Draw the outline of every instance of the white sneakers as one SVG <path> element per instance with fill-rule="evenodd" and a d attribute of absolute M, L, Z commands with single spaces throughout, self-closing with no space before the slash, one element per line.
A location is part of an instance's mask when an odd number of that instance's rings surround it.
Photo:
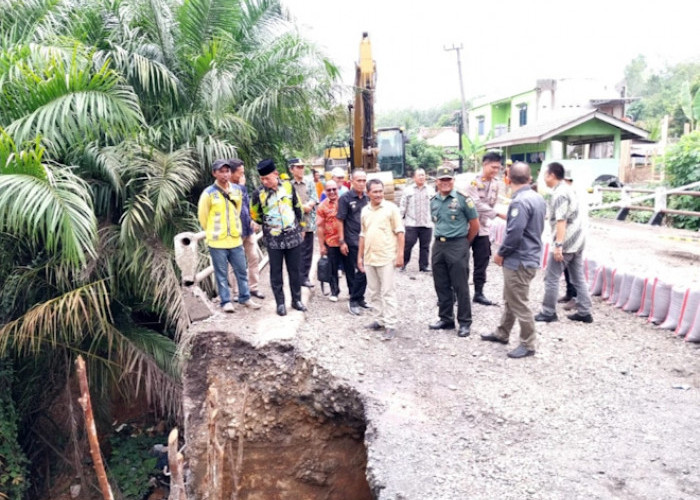
<path fill-rule="evenodd" d="M 336 295 L 333 295 L 329 296 L 329 301 L 333 302 L 337 302 L 338 301 L 338 297 Z"/>
<path fill-rule="evenodd" d="M 232 313 L 235 312 L 233 303 L 229 302 L 227 302 L 222 308 L 223 311 L 228 313 Z"/>
<path fill-rule="evenodd" d="M 261 307 L 261 305 L 260 304 L 255 302 L 251 299 L 246 302 L 241 304 L 243 306 L 252 309 L 260 309 Z"/>

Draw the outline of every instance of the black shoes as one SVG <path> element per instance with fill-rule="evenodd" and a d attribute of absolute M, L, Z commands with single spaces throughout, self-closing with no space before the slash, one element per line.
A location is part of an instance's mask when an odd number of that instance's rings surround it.
<path fill-rule="evenodd" d="M 462 338 L 466 337 L 470 335 L 470 326 L 468 325 L 460 325 L 457 335 L 458 337 L 462 337 Z"/>
<path fill-rule="evenodd" d="M 284 304 L 281 304 L 277 305 L 277 314 L 280 316 L 285 316 L 287 313 L 286 308 Z"/>
<path fill-rule="evenodd" d="M 364 309 L 370 309 L 370 307 L 364 299 L 359 301 L 358 300 L 357 305 L 360 307 Z"/>
<path fill-rule="evenodd" d="M 375 330 L 375 331 L 384 329 L 384 326 L 377 322 L 378 321 L 374 321 L 365 327 L 371 330 Z"/>
<path fill-rule="evenodd" d="M 558 321 L 558 318 L 556 313 L 554 313 L 550 315 L 548 315 L 542 312 L 541 312 L 536 315 L 535 314 L 534 320 L 538 322 L 544 322 L 548 323 Z"/>
<path fill-rule="evenodd" d="M 307 309 L 303 303 L 299 300 L 292 302 L 292 308 L 303 312 L 307 311 Z"/>
<path fill-rule="evenodd" d="M 258 291 L 252 291 L 251 289 L 250 294 L 250 295 L 259 299 L 264 299 L 265 297 L 263 294 Z"/>
<path fill-rule="evenodd" d="M 500 343 L 506 345 L 508 344 L 508 340 L 498 337 L 494 334 L 481 334 L 480 337 L 482 341 L 486 341 Z"/>
<path fill-rule="evenodd" d="M 521 344 L 515 349 L 507 353 L 507 357 L 518 359 L 516 358 L 521 358 L 531 356 L 535 354 L 534 350 L 527 349 L 524 345 Z"/>
<path fill-rule="evenodd" d="M 567 294 L 558 299 L 557 302 L 560 303 L 566 303 L 570 301 L 573 297 L 572 297 Z"/>
<path fill-rule="evenodd" d="M 360 315 L 360 306 L 355 302 L 349 302 L 348 308 L 350 313 L 353 315 L 358 316 Z"/>
<path fill-rule="evenodd" d="M 425 267 L 420 269 L 420 272 L 430 273 L 432 271 L 430 267 Z"/>
<path fill-rule="evenodd" d="M 581 314 L 577 312 L 576 313 L 569 315 L 567 315 L 567 318 L 573 321 L 577 321 L 587 323 L 592 323 L 593 319 L 591 314 Z"/>
<path fill-rule="evenodd" d="M 473 302 L 488 306 L 493 306 L 498 305 L 486 298 L 486 296 L 482 293 L 475 293 L 473 298 Z"/>
<path fill-rule="evenodd" d="M 310 280 L 306 279 L 302 285 L 303 286 L 309 288 L 313 288 L 314 286 L 314 284 L 310 282 Z"/>
<path fill-rule="evenodd" d="M 448 329 L 454 329 L 455 327 L 455 323 L 441 320 L 438 320 L 438 321 L 429 325 L 429 329 L 433 330 Z"/>

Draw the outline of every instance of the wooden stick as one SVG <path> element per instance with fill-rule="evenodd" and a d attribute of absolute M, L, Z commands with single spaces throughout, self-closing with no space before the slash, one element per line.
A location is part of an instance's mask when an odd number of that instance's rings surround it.
<path fill-rule="evenodd" d="M 186 500 L 183 470 L 183 466 L 184 458 L 182 454 L 178 452 L 178 429 L 174 428 L 169 434 L 168 443 L 168 456 L 170 472 L 170 489 L 169 500 Z"/>
<path fill-rule="evenodd" d="M 115 500 L 108 481 L 102 458 L 92 409 L 84 359 L 79 355 L 76 361 L 76 371 L 78 376 L 81 392 L 81 396 L 78 401 L 83 409 L 90 450 L 99 485 L 105 500 Z"/>

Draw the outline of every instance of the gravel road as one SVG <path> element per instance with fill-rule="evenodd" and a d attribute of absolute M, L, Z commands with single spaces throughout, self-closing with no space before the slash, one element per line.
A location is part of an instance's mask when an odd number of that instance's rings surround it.
<path fill-rule="evenodd" d="M 401 311 L 399 334 L 393 341 L 381 341 L 381 335 L 363 328 L 369 318 L 350 316 L 344 284 L 339 303 L 330 303 L 316 288 L 295 341 L 297 349 L 361 392 L 367 413 L 368 476 L 372 486 L 381 488 L 380 499 L 563 499 L 567 498 L 683 499 L 700 498 L 700 479 L 697 462 L 700 452 L 700 370 L 698 346 L 685 342 L 635 316 L 594 299 L 594 324 L 578 324 L 565 319 L 555 323 L 538 325 L 539 346 L 535 357 L 509 360 L 505 353 L 517 345 L 517 333 L 509 346 L 482 342 L 477 334 L 494 330 L 502 308 L 473 305 L 473 335 L 463 340 L 453 331 L 430 331 L 426 325 L 438 318 L 431 274 L 417 272 L 417 247 L 406 272 L 398 274 L 397 286 Z M 700 246 L 691 232 L 687 241 L 661 231 L 651 234 L 645 229 L 625 233 L 616 223 L 594 223 L 587 252 L 599 261 L 614 261 L 640 273 L 662 273 L 684 286 L 697 284 Z M 495 300 L 502 295 L 502 270 L 492 264 L 488 271 L 487 296 Z M 529 301 L 533 312 L 538 310 L 544 291 L 541 271 L 533 282 Z"/>

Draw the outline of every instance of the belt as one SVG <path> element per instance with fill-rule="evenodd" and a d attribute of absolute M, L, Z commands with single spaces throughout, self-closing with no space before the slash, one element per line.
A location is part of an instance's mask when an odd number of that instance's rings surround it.
<path fill-rule="evenodd" d="M 460 240 L 465 240 L 467 236 L 451 237 L 446 237 L 436 236 L 435 239 L 436 241 L 443 242 L 453 241 Z"/>

